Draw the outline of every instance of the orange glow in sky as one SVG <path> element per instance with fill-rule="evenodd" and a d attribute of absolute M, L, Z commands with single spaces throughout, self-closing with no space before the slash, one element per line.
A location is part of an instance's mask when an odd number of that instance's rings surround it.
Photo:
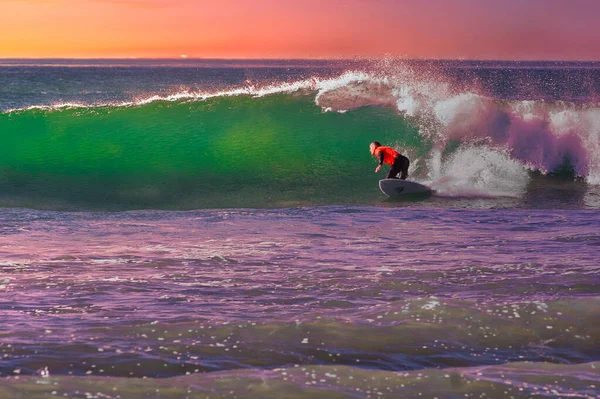
<path fill-rule="evenodd" d="M 600 11 L 600 1 L 592 0 L 288 0 L 0 0 L 0 58 L 83 58 L 120 57 L 177 58 L 184 55 L 189 58 L 320 58 L 396 56 L 416 58 L 600 60 L 600 24 L 596 21 Z"/>

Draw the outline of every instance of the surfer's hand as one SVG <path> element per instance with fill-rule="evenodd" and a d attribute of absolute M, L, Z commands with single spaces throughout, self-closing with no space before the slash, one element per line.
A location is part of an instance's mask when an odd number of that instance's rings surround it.
<path fill-rule="evenodd" d="M 381 170 L 381 165 L 379 165 L 375 170 L 375 172 L 379 172 L 380 168 Z"/>

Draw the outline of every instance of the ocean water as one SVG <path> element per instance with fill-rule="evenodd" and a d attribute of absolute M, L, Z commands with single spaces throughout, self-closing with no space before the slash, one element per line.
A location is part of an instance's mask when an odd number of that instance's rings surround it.
<path fill-rule="evenodd" d="M 359 60 L 350 61 L 91 60 L 1 60 L 0 73 L 0 398 L 76 397 L 89 398 L 546 398 L 599 398 L 600 388 L 600 63 Z M 367 150 L 373 139 L 395 147 L 411 159 L 410 178 L 433 187 L 430 197 L 390 200 L 379 192 L 375 160 Z"/>

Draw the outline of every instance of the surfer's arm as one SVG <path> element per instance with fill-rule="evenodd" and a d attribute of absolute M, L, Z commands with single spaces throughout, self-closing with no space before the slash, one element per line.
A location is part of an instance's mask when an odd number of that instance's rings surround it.
<path fill-rule="evenodd" d="M 378 153 L 379 163 L 375 171 L 375 172 L 379 172 L 382 166 L 384 158 L 384 153 L 382 152 Z"/>

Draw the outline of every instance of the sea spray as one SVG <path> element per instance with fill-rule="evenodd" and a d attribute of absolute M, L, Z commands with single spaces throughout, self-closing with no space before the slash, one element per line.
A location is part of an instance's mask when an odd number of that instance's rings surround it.
<path fill-rule="evenodd" d="M 431 185 L 438 195 L 468 197 L 521 197 L 526 191 L 529 177 L 524 167 L 519 163 L 511 158 L 505 153 L 484 147 L 462 147 L 452 153 L 436 173 L 432 175 Z"/>

